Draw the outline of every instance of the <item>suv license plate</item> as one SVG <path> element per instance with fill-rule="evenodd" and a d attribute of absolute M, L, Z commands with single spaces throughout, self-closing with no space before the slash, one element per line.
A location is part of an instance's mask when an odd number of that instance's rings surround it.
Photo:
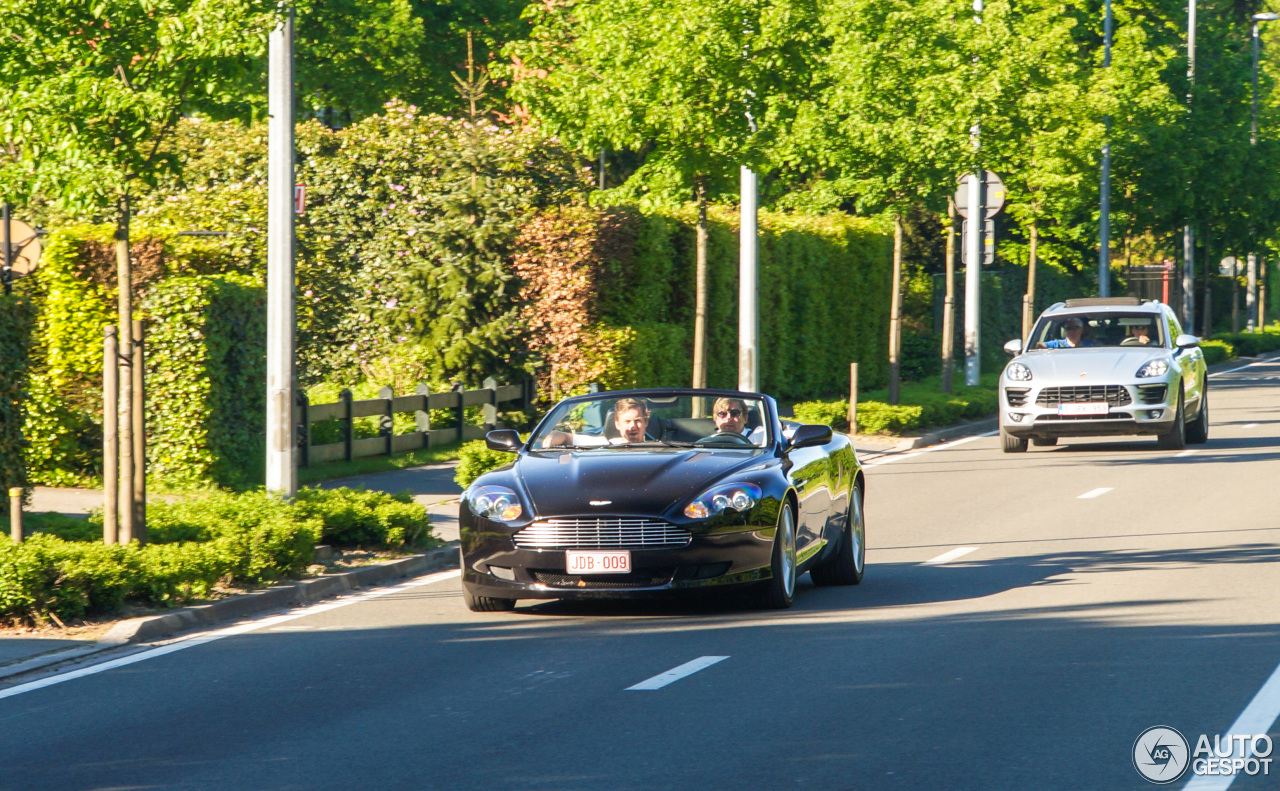
<path fill-rule="evenodd" d="M 1105 402 L 1099 403 L 1064 403 L 1058 405 L 1058 415 L 1104 415 L 1109 413 L 1109 405 Z"/>
<path fill-rule="evenodd" d="M 629 549 L 619 551 L 566 551 L 566 573 L 571 574 L 583 575 L 590 574 L 622 574 L 631 572 L 631 558 Z"/>

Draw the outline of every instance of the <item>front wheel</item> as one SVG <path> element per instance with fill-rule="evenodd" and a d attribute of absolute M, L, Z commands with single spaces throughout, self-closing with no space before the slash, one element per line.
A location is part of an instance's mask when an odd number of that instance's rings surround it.
<path fill-rule="evenodd" d="M 1200 408 L 1196 419 L 1189 424 L 1186 429 L 1186 441 L 1191 444 L 1203 444 L 1207 442 L 1209 437 L 1209 415 L 1207 381 L 1201 392 Z"/>
<path fill-rule="evenodd" d="M 463 590 L 464 602 L 472 612 L 491 612 L 510 611 L 514 609 L 516 601 L 512 599 L 501 598 L 473 595 L 464 585 Z"/>
<path fill-rule="evenodd" d="M 1059 437 L 1036 437 L 1032 439 L 1032 444 L 1037 447 L 1050 446 L 1055 446 L 1058 442 Z"/>
<path fill-rule="evenodd" d="M 846 529 L 841 536 L 840 544 L 832 557 L 821 565 L 811 569 L 810 578 L 816 586 L 838 585 L 858 585 L 864 576 L 865 566 L 865 521 L 863 513 L 861 490 L 855 486 L 852 490 Z"/>
<path fill-rule="evenodd" d="M 763 609 L 785 609 L 790 607 L 793 601 L 796 584 L 796 563 L 795 522 L 793 509 L 789 501 L 783 507 L 775 534 L 770 566 L 771 577 L 760 591 L 758 603 Z"/>
<path fill-rule="evenodd" d="M 1028 439 L 1024 437 L 1017 437 L 1011 434 L 1002 426 L 1000 428 L 1000 436 L 1003 452 L 1008 453 L 1018 453 L 1025 452 L 1028 447 Z"/>
<path fill-rule="evenodd" d="M 1180 450 L 1185 447 L 1187 430 L 1184 418 L 1184 395 L 1180 391 L 1173 424 L 1168 432 L 1158 435 L 1158 448 L 1165 450 Z"/>

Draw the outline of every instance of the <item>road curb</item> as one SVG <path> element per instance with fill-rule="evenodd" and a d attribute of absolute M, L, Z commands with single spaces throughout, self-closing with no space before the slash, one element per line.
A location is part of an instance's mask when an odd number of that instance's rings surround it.
<path fill-rule="evenodd" d="M 378 587 L 403 578 L 459 567 L 458 543 L 452 542 L 421 554 L 341 573 L 276 586 L 263 590 L 234 596 L 207 604 L 185 607 L 161 614 L 139 617 L 119 622 L 95 643 L 53 651 L 0 667 L 0 680 L 128 644 L 155 641 L 194 627 L 207 627 L 272 610 L 312 603 L 356 589 Z"/>

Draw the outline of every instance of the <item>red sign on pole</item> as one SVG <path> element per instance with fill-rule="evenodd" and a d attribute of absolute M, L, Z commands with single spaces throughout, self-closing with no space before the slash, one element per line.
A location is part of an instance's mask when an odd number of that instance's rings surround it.
<path fill-rule="evenodd" d="M 305 212 L 306 190 L 306 186 L 303 184 L 295 184 L 294 189 L 294 210 L 296 215 L 301 215 Z"/>

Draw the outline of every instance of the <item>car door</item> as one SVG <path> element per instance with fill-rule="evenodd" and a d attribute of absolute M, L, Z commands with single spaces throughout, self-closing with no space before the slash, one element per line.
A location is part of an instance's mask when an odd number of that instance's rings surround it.
<path fill-rule="evenodd" d="M 825 447 L 810 447 L 788 450 L 788 458 L 792 465 L 788 473 L 796 490 L 798 499 L 797 528 L 797 558 L 801 563 L 821 548 L 831 502 L 830 482 L 831 462 Z"/>
<path fill-rule="evenodd" d="M 1180 375 L 1184 396 L 1184 418 L 1198 413 L 1202 391 L 1203 371 L 1203 351 L 1197 347 L 1186 349 L 1178 349 L 1175 342 L 1178 336 L 1183 334 L 1183 329 L 1171 310 L 1166 307 L 1166 317 L 1170 334 L 1170 343 L 1173 348 L 1174 361 Z"/>

